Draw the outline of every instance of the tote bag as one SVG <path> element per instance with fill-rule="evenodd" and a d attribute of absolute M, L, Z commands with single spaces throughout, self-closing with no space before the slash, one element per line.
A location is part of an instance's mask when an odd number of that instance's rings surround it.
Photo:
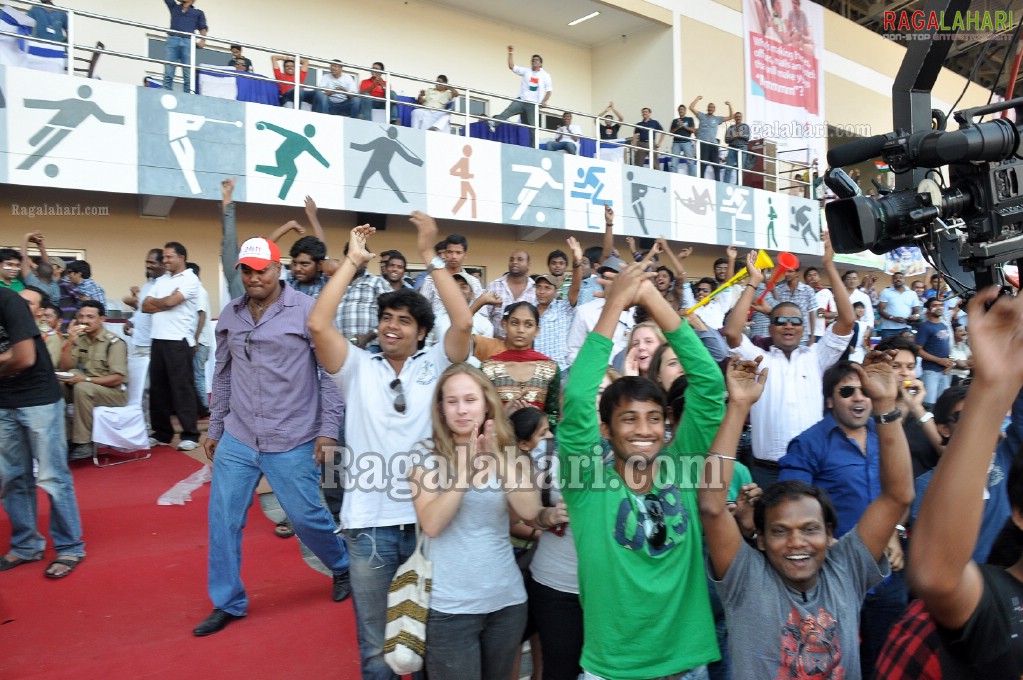
<path fill-rule="evenodd" d="M 390 585 L 387 601 L 387 615 L 385 631 L 384 658 L 389 667 L 399 676 L 423 669 L 426 645 L 426 631 L 432 576 L 432 563 L 428 557 L 428 538 L 417 528 L 417 546 L 411 557 L 399 567 Z"/>

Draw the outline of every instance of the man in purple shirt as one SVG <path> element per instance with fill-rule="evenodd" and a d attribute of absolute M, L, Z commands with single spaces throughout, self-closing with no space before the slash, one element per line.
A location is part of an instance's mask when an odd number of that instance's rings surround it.
<path fill-rule="evenodd" d="M 205 449 L 214 466 L 209 505 L 208 592 L 215 608 L 193 631 L 197 637 L 217 633 L 233 620 L 246 616 L 248 601 L 240 576 L 241 531 L 261 475 L 265 475 L 302 542 L 334 573 L 334 601 L 341 601 L 350 595 L 347 552 L 332 518 L 320 500 L 318 463 L 322 461 L 325 447 L 335 446 L 341 420 L 341 401 L 339 389 L 317 363 L 306 321 L 315 300 L 280 282 L 280 251 L 274 242 L 255 237 L 242 244 L 238 262 L 245 294 L 229 303 L 221 313 L 216 330 L 216 370 L 213 380 L 212 411 Z"/>

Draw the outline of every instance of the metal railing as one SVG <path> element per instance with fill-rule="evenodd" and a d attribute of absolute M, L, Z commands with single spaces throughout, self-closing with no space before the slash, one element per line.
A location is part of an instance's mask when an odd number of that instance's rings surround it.
<path fill-rule="evenodd" d="M 67 50 L 66 74 L 74 76 L 75 52 L 104 55 L 168 67 L 181 67 L 189 91 L 196 92 L 197 72 L 201 70 L 229 73 L 233 76 L 295 86 L 289 94 L 296 110 L 303 104 L 303 91 L 317 91 L 329 96 L 335 90 L 299 82 L 304 59 L 310 67 L 325 70 L 333 63 L 340 63 L 343 70 L 375 71 L 364 65 L 325 59 L 299 52 L 292 53 L 234 39 L 185 33 L 168 28 L 72 8 L 44 4 L 35 0 L 13 0 L 10 5 L 39 6 L 66 12 L 68 16 L 67 42 L 31 37 L 31 41 Z M 810 164 L 700 140 L 665 131 L 656 131 L 636 124 L 614 121 L 618 125 L 636 130 L 630 138 L 616 141 L 618 146 L 635 158 L 638 152 L 645 152 L 651 169 L 656 166 L 658 158 L 668 157 L 671 166 L 677 170 L 680 164 L 694 163 L 702 178 L 705 165 L 711 165 L 716 178 L 720 172 L 735 173 L 734 183 L 742 185 L 750 174 L 761 176 L 761 187 L 773 186 L 776 191 L 797 189 L 798 193 L 811 197 Z M 172 35 L 189 38 L 189 64 L 75 43 L 79 21 L 86 18 L 117 25 L 144 29 L 150 37 Z M 518 101 L 512 97 L 460 84 L 449 84 L 464 101 L 464 112 L 450 111 L 453 121 L 456 115 L 462 119 L 460 134 L 469 138 L 472 122 L 508 125 L 530 130 L 533 148 L 539 148 L 541 134 L 556 132 L 543 126 L 541 116 L 545 111 L 560 114 L 571 113 L 574 121 L 585 121 L 593 132 L 578 137 L 595 142 L 599 156 L 602 141 L 599 132 L 604 115 L 564 108 L 543 107 L 533 102 L 533 126 L 523 122 L 499 119 L 490 110 L 485 114 L 472 114 L 472 98 L 486 99 L 488 103 Z M 294 80 L 283 80 L 245 71 L 230 70 L 228 66 L 212 68 L 196 64 L 199 41 L 227 48 L 234 45 L 266 55 L 285 55 L 296 64 Z M 428 109 L 423 105 L 394 99 L 394 82 L 415 83 L 415 91 L 437 84 L 434 79 L 382 69 L 386 86 L 382 98 L 361 92 L 346 93 L 349 99 L 382 102 L 390 123 L 395 105 Z M 676 141 L 693 143 L 695 158 L 659 148 L 666 138 L 671 150 Z M 701 144 L 715 146 L 717 161 L 704 161 L 701 156 Z M 763 172 L 745 168 L 744 158 L 761 157 Z M 734 167 L 720 160 L 721 151 L 737 151 L 737 162 Z M 643 130 L 648 131 L 646 143 L 637 143 L 636 135 Z M 27 37 L 10 31 L 0 30 L 0 36 Z M 774 167 L 773 173 L 766 171 L 769 165 Z M 805 179 L 796 179 L 802 173 Z"/>

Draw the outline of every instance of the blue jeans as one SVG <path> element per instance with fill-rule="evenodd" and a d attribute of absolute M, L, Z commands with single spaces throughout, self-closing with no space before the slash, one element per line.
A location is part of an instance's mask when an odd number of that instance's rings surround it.
<path fill-rule="evenodd" d="M 692 176 L 696 176 L 696 169 L 695 156 L 694 145 L 692 141 L 683 141 L 675 140 L 672 145 L 672 153 L 683 158 L 676 157 L 672 158 L 672 172 L 678 172 L 680 166 L 684 164 L 686 168 L 686 174 Z"/>
<path fill-rule="evenodd" d="M 576 143 L 571 141 L 553 141 L 547 143 L 547 151 L 555 152 L 564 150 L 573 155 L 578 155 L 578 151 Z"/>
<path fill-rule="evenodd" d="M 384 644 L 387 608 L 387 596 L 391 582 L 399 566 L 415 552 L 416 538 L 415 525 L 409 524 L 403 529 L 395 526 L 368 528 L 346 529 L 344 533 L 349 555 L 352 596 L 356 619 L 362 678 L 366 680 L 399 680 L 384 660 L 383 651 Z"/>
<path fill-rule="evenodd" d="M 307 90 L 302 93 L 301 97 L 303 102 L 311 104 L 313 112 L 322 113 L 333 115 L 349 116 L 351 113 L 351 100 L 349 99 L 339 103 L 331 101 L 327 93 L 316 90 Z"/>
<path fill-rule="evenodd" d="M 746 169 L 743 153 L 747 147 L 732 147 L 727 151 L 726 165 L 732 168 L 738 168 L 740 163 L 740 159 L 742 159 L 743 169 Z M 731 183 L 738 184 L 740 179 L 739 172 L 738 170 L 731 170 L 732 175 L 730 178 Z"/>
<path fill-rule="evenodd" d="M 430 610 L 427 623 L 426 673 L 430 680 L 506 680 L 511 676 L 516 656 L 519 652 L 528 612 L 526 602 L 485 614 L 451 614 Z"/>
<path fill-rule="evenodd" d="M 185 67 L 190 64 L 190 39 L 184 36 L 174 35 L 168 35 L 165 46 L 164 61 L 182 64 L 183 86 L 185 94 L 190 93 L 190 69 Z M 172 90 L 175 71 L 177 67 L 172 63 L 164 65 L 164 78 L 163 83 L 164 89 Z"/>
<path fill-rule="evenodd" d="M 47 542 L 37 529 L 37 487 L 43 489 L 51 499 L 50 533 L 57 555 L 83 557 L 85 553 L 79 512 L 72 477 L 68 467 L 64 399 L 52 404 L 18 408 L 0 408 L 0 497 L 11 522 L 11 554 L 23 559 L 31 559 L 44 551 Z M 38 462 L 38 475 L 33 475 L 33 460 Z"/>
<path fill-rule="evenodd" d="M 342 573 L 349 567 L 344 542 L 336 533 L 336 526 L 320 499 L 318 467 L 313 459 L 314 442 L 310 441 L 286 452 L 263 453 L 250 448 L 225 431 L 215 452 L 209 506 L 208 592 L 214 607 L 240 617 L 247 613 L 248 601 L 240 576 L 242 531 L 261 475 L 265 475 L 299 538 L 334 574 Z"/>
<path fill-rule="evenodd" d="M 921 379 L 924 385 L 925 391 L 924 399 L 927 406 L 933 406 L 942 393 L 950 387 L 952 376 L 939 371 L 923 369 Z"/>
<path fill-rule="evenodd" d="M 367 97 L 360 97 L 353 100 L 348 100 L 351 102 L 350 109 L 350 116 L 354 118 L 360 118 L 364 120 L 372 120 L 372 111 L 375 109 L 384 109 L 386 105 L 386 101 L 371 99 Z"/>
<path fill-rule="evenodd" d="M 907 331 L 911 330 L 909 326 L 899 328 L 891 329 L 876 329 L 878 336 L 882 339 L 886 338 L 900 335 Z"/>
<path fill-rule="evenodd" d="M 193 366 L 195 387 L 198 399 L 203 408 L 208 409 L 209 405 L 206 387 L 206 366 L 209 355 L 209 346 L 197 345 L 196 350 L 193 356 Z"/>

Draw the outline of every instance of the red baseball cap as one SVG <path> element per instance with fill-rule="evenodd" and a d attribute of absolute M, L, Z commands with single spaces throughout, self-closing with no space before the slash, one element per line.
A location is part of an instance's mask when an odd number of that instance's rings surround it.
<path fill-rule="evenodd" d="M 264 269 L 272 262 L 280 262 L 280 250 L 276 243 L 261 237 L 248 239 L 241 247 L 236 268 L 243 264 L 255 270 L 260 271 Z"/>

